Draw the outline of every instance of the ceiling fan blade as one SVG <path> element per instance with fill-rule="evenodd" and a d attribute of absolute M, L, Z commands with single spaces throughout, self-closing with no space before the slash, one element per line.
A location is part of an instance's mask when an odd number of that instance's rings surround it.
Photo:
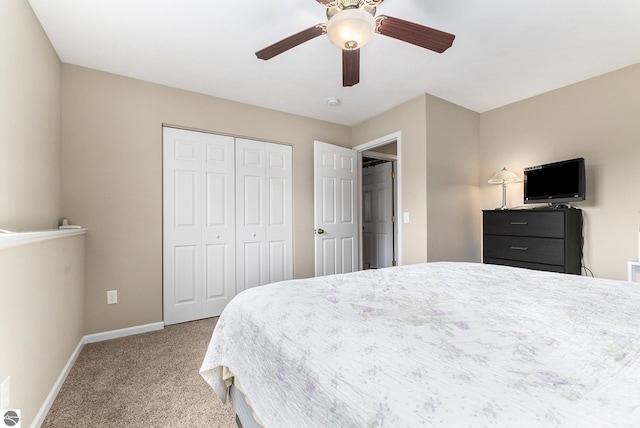
<path fill-rule="evenodd" d="M 360 75 L 360 49 L 353 50 L 342 50 L 343 70 L 343 87 L 350 87 L 355 85 L 359 83 Z"/>
<path fill-rule="evenodd" d="M 319 24 L 309 28 L 290 36 L 271 45 L 255 53 L 258 58 L 264 60 L 268 60 L 290 49 L 310 40 L 323 34 L 326 32 L 326 24 Z"/>
<path fill-rule="evenodd" d="M 377 24 L 376 32 L 383 35 L 416 45 L 420 47 L 441 53 L 448 49 L 452 45 L 455 35 L 407 21 L 387 16 L 382 15 L 376 18 Z"/>

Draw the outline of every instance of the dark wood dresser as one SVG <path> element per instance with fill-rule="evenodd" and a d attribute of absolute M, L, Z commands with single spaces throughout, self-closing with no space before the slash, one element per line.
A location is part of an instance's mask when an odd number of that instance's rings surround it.
<path fill-rule="evenodd" d="M 483 210 L 483 263 L 506 265 L 541 270 L 581 275 L 582 245 L 582 210 L 574 208 L 550 209 Z"/>

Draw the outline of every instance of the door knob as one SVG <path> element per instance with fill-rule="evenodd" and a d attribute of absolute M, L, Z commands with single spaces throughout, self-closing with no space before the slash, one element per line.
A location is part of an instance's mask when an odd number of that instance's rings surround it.
<path fill-rule="evenodd" d="M 324 232 L 324 230 L 320 228 L 318 230 L 317 228 L 317 233 L 319 234 L 323 234 Z"/>

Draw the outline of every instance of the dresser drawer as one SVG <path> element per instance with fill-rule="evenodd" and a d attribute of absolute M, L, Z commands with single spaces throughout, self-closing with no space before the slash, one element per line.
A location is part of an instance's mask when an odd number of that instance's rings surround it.
<path fill-rule="evenodd" d="M 562 239 L 509 236 L 485 235 L 484 240 L 483 256 L 487 258 L 521 261 L 535 263 L 561 266 L 565 264 L 565 243 Z"/>
<path fill-rule="evenodd" d="M 537 237 L 564 238 L 565 234 L 565 213 L 561 211 L 538 212 L 523 210 L 485 211 L 483 217 L 483 233 L 486 235 L 501 235 Z"/>

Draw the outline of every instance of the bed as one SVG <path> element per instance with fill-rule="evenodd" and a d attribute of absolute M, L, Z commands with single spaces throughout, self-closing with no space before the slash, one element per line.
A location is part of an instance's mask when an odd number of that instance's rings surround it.
<path fill-rule="evenodd" d="M 200 373 L 224 402 L 231 386 L 241 391 L 259 424 L 265 427 L 410 427 L 423 426 L 470 427 L 640 427 L 640 284 L 476 263 L 437 262 L 282 282 L 243 291 L 226 307 L 215 328 Z"/>

